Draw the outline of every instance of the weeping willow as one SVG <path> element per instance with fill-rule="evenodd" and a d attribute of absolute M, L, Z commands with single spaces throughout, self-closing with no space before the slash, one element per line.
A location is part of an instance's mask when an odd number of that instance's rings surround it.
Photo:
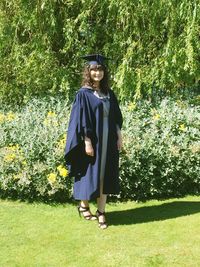
<path fill-rule="evenodd" d="M 79 56 L 89 53 L 101 53 L 109 57 L 109 66 L 111 78 L 111 86 L 118 94 L 121 100 L 139 99 L 145 97 L 150 97 L 154 94 L 167 94 L 174 95 L 199 87 L 200 72 L 200 0 L 167 0 L 104 0 L 100 1 L 84 0 L 1 0 L 0 5 L 0 97 L 1 101 L 20 104 L 27 101 L 31 96 L 61 95 L 70 98 L 79 87 L 81 71 L 83 64 Z"/>

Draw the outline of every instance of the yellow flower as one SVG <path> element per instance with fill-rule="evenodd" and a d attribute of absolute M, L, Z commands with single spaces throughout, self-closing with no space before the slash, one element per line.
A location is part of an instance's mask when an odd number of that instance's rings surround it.
<path fill-rule="evenodd" d="M 63 177 L 67 177 L 68 175 L 68 170 L 60 165 L 60 166 L 57 167 L 58 171 L 59 171 L 59 175 Z"/>
<path fill-rule="evenodd" d="M 27 165 L 27 164 L 26 160 L 23 160 L 22 163 L 23 165 Z"/>
<path fill-rule="evenodd" d="M 9 112 L 6 117 L 7 120 L 10 121 L 14 120 L 16 117 L 16 116 L 13 112 Z"/>
<path fill-rule="evenodd" d="M 180 124 L 179 129 L 180 130 L 184 132 L 186 131 L 186 128 L 184 124 Z"/>
<path fill-rule="evenodd" d="M 8 162 L 12 162 L 13 161 L 16 159 L 16 154 L 12 153 L 10 154 L 8 154 L 4 156 L 4 161 Z"/>
<path fill-rule="evenodd" d="M 12 146 L 11 147 L 10 145 L 9 150 L 14 151 L 20 150 L 19 149 L 19 145 L 17 144 Z"/>
<path fill-rule="evenodd" d="M 62 149 L 64 149 L 65 144 L 66 142 L 66 138 L 64 138 L 59 141 L 58 142 L 58 147 Z"/>
<path fill-rule="evenodd" d="M 3 150 L 4 157 L 4 161 L 9 163 L 14 161 L 19 162 L 21 162 L 25 160 L 22 150 L 19 145 L 19 144 L 14 145 L 10 144 L 9 145 L 9 146 L 4 147 Z"/>
<path fill-rule="evenodd" d="M 13 176 L 14 181 L 15 180 L 19 180 L 21 177 L 21 173 L 19 173 L 14 175 Z"/>
<path fill-rule="evenodd" d="M 56 113 L 54 112 L 49 111 L 46 118 L 44 120 L 44 122 L 43 120 L 44 125 L 51 126 L 53 123 L 54 126 L 58 126 L 58 122 L 56 117 Z"/>
<path fill-rule="evenodd" d="M 159 116 L 161 115 L 157 113 L 157 115 L 156 113 L 153 117 L 153 120 L 159 120 L 161 116 Z"/>
<path fill-rule="evenodd" d="M 61 166 L 60 164 L 57 168 L 57 170 L 59 170 L 63 168 L 62 164 Z"/>
<path fill-rule="evenodd" d="M 51 111 L 49 111 L 47 115 L 49 117 L 55 117 L 56 115 L 56 113 Z"/>
<path fill-rule="evenodd" d="M 49 177 L 47 178 L 50 183 L 54 183 L 56 181 L 57 175 L 55 173 L 51 173 L 47 176 Z"/>
<path fill-rule="evenodd" d="M 133 111 L 136 107 L 137 106 L 135 102 L 131 102 L 130 104 L 129 102 L 128 109 L 129 111 Z"/>

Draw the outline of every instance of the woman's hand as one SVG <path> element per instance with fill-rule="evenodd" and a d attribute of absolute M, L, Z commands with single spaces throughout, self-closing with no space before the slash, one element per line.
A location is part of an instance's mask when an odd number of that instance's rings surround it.
<path fill-rule="evenodd" d="M 90 156 L 94 156 L 94 150 L 90 139 L 86 137 L 85 138 L 85 150 L 86 154 Z"/>

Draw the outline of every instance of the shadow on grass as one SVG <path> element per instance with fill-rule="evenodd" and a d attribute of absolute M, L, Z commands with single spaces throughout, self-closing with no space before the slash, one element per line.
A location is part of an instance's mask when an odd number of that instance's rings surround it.
<path fill-rule="evenodd" d="M 127 225 L 134 224 L 151 222 L 156 221 L 161 221 L 175 218 L 190 215 L 197 213 L 200 213 L 200 202 L 184 201 L 175 201 L 175 202 L 160 204 L 162 205 L 158 205 L 146 207 L 140 207 L 138 208 L 121 211 L 108 212 L 107 214 L 108 222 L 109 220 L 109 225 Z"/>

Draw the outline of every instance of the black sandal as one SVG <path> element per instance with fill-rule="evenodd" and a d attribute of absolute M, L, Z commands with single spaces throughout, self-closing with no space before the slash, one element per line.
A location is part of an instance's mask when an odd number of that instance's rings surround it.
<path fill-rule="evenodd" d="M 77 208 L 79 213 L 80 218 L 81 216 L 81 212 L 82 214 L 84 218 L 84 219 L 89 220 L 95 220 L 98 218 L 96 216 L 92 214 L 86 215 L 83 214 L 84 212 L 89 211 L 91 214 L 90 208 L 88 207 L 82 207 L 80 204 Z"/>
<path fill-rule="evenodd" d="M 97 219 L 98 217 L 99 228 L 104 229 L 106 229 L 108 226 L 109 225 L 105 222 L 107 221 L 101 222 L 99 222 L 99 218 L 101 215 L 105 216 L 105 212 L 100 212 L 98 209 L 96 212 Z"/>

